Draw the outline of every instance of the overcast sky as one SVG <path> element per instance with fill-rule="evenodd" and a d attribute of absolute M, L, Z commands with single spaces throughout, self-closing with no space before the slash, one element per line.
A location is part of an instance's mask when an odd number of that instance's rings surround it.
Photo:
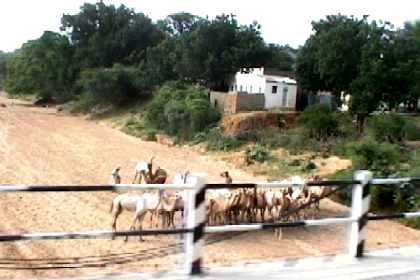
<path fill-rule="evenodd" d="M 118 4 L 123 3 L 127 6 L 133 8 L 138 12 L 143 12 L 155 21 L 175 12 L 186 11 L 196 15 L 213 17 L 218 14 L 225 13 L 234 13 L 241 24 L 248 24 L 255 20 L 261 24 L 263 37 L 269 43 L 288 44 L 295 48 L 304 44 L 311 31 L 311 21 L 323 18 L 327 15 L 340 13 L 359 17 L 369 14 L 371 19 L 380 19 L 389 21 L 398 27 L 403 26 L 404 21 L 412 21 L 420 18 L 420 0 L 401 0 L 397 1 L 379 0 L 306 0 L 295 0 L 289 1 L 269 0 L 210 0 L 206 1 L 196 0 L 131 0 L 122 1 L 106 0 L 103 2 Z M 0 50 L 11 51 L 19 47 L 28 40 L 37 38 L 46 30 L 59 31 L 60 20 L 63 13 L 73 14 L 78 12 L 81 5 L 85 2 L 97 2 L 88 0 L 0 0 Z"/>

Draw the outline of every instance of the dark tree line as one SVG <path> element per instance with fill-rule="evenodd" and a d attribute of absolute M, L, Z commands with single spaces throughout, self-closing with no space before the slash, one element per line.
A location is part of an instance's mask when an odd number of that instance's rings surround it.
<path fill-rule="evenodd" d="M 392 109 L 404 102 L 408 108 L 415 109 L 420 93 L 420 22 L 407 23 L 404 28 L 395 30 L 389 22 L 368 21 L 368 17 L 358 18 L 341 15 L 331 15 L 322 20 L 312 23 L 313 33 L 299 50 L 264 42 L 258 23 L 239 25 L 234 15 L 220 15 L 213 19 L 203 18 L 184 12 L 171 15 L 154 23 L 145 15 L 125 6 L 106 5 L 101 1 L 94 4 L 84 4 L 75 15 L 64 14 L 61 20 L 61 34 L 47 31 L 38 39 L 29 41 L 13 54 L 0 53 L 0 87 L 5 87 L 10 94 L 36 94 L 43 97 L 52 97 L 60 101 L 84 98 L 93 103 L 107 103 L 122 104 L 149 94 L 167 81 L 182 81 L 200 85 L 216 90 L 226 90 L 230 80 L 240 67 L 263 66 L 285 71 L 295 71 L 300 85 L 304 90 L 315 92 L 319 90 L 330 91 L 339 97 L 342 92 L 352 95 L 350 111 L 357 115 L 360 123 L 383 101 Z"/>
<path fill-rule="evenodd" d="M 350 109 L 357 117 L 360 130 L 363 126 L 364 120 L 372 111 L 376 110 L 381 102 L 386 103 L 391 110 L 403 103 L 409 108 L 415 109 L 420 95 L 420 22 L 406 23 L 404 28 L 395 30 L 389 22 L 383 22 L 369 21 L 367 16 L 361 19 L 339 15 L 334 15 L 322 20 L 312 23 L 313 33 L 300 50 L 297 60 L 297 73 L 300 84 L 306 90 L 315 92 L 319 90 L 332 91 L 338 98 L 342 92 L 351 95 Z"/>
<path fill-rule="evenodd" d="M 267 45 L 261 37 L 260 27 L 256 22 L 246 26 L 239 24 L 233 15 L 220 15 L 213 19 L 203 18 L 184 12 L 171 15 L 154 23 L 145 15 L 123 5 L 119 6 L 107 5 L 101 1 L 94 4 L 84 4 L 75 15 L 64 14 L 61 20 L 61 34 L 47 31 L 38 39 L 27 42 L 8 59 L 7 68 L 6 89 L 11 94 L 36 94 L 43 97 L 52 97 L 60 101 L 83 98 L 95 103 L 108 103 L 121 104 L 151 93 L 153 89 L 167 81 L 178 80 L 199 84 L 212 89 L 221 90 L 227 89 L 229 80 L 240 67 L 269 66 L 289 70 L 293 69 L 294 61 L 291 48 L 274 45 Z M 2 61 L 3 54 L 0 54 L 0 82 L 4 74 Z"/>
<path fill-rule="evenodd" d="M 7 61 L 10 59 L 11 55 L 11 54 L 0 51 L 0 90 L 4 88 L 4 85 L 6 77 L 7 69 Z"/>

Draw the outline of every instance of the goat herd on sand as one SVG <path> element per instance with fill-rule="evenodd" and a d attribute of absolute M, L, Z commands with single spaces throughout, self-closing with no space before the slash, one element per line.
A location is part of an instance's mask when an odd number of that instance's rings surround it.
<path fill-rule="evenodd" d="M 300 188 L 262 189 L 254 188 L 206 190 L 207 225 L 237 224 L 243 222 L 257 222 L 259 213 L 261 223 L 266 221 L 266 215 L 271 222 L 294 221 L 304 218 L 317 216 L 320 210 L 318 200 L 326 195 L 326 187 L 304 187 Z M 158 226 L 158 222 L 153 220 L 161 218 L 161 227 L 166 228 L 170 227 L 175 228 L 175 215 L 178 211 L 184 217 L 185 191 L 170 191 L 159 190 L 137 194 L 131 193 L 119 194 L 113 199 L 110 210 L 112 214 L 112 229 L 116 230 L 117 217 L 124 211 L 135 212 L 129 230 L 142 230 L 144 218 L 149 212 L 151 227 Z M 159 167 L 153 172 L 153 157 L 147 162 L 141 161 L 137 163 L 133 183 L 141 184 L 143 179 L 146 184 L 165 184 L 168 174 L 165 170 Z M 110 184 L 121 184 L 121 178 L 119 173 L 120 167 L 113 169 L 110 180 Z M 177 174 L 173 180 L 174 185 L 186 183 L 189 175 L 188 171 L 182 174 Z M 234 181 L 227 170 L 220 174 L 226 184 L 230 184 Z M 302 178 L 295 176 L 292 180 L 303 180 Z M 322 180 L 317 176 L 313 176 L 312 180 Z M 142 242 L 142 236 L 138 237 Z"/>

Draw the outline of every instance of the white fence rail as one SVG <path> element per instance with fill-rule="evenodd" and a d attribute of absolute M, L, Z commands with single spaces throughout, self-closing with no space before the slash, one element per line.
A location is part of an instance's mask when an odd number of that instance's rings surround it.
<path fill-rule="evenodd" d="M 174 234 L 185 234 L 186 255 L 185 262 L 188 273 L 192 275 L 198 275 L 202 273 L 202 251 L 205 233 L 212 233 L 250 231 L 272 228 L 330 225 L 333 224 L 350 224 L 349 231 L 348 250 L 350 256 L 359 258 L 363 256 L 366 226 L 369 220 L 373 220 L 420 217 L 420 212 L 411 212 L 382 215 L 369 215 L 370 195 L 371 185 L 394 185 L 399 184 L 403 186 L 413 183 L 420 183 L 420 178 L 399 178 L 373 179 L 370 171 L 357 171 L 353 180 L 334 180 L 317 182 L 289 181 L 262 183 L 206 184 L 204 176 L 195 176 L 189 184 L 132 184 L 79 186 L 75 185 L 52 186 L 38 185 L 31 186 L 25 185 L 0 185 L 0 192 L 62 192 L 132 190 L 186 190 L 188 194 L 186 211 L 187 227 L 178 229 L 145 230 L 139 231 L 110 231 L 104 230 L 100 231 L 70 232 L 32 233 L 22 234 L 0 234 L 0 242 L 9 241 L 32 240 L 110 238 L 120 236 Z M 204 200 L 206 190 L 225 188 L 268 188 L 301 187 L 304 186 L 327 186 L 331 187 L 340 186 L 352 186 L 352 204 L 350 217 L 339 217 L 314 220 L 306 220 L 294 222 L 263 223 L 216 226 L 205 226 L 205 207 Z"/>

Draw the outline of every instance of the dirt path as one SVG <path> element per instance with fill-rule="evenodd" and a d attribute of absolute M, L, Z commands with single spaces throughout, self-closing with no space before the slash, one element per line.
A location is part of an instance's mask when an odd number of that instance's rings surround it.
<path fill-rule="evenodd" d="M 265 179 L 250 176 L 208 156 L 203 156 L 186 148 L 168 147 L 152 142 L 144 142 L 103 125 L 77 117 L 59 114 L 52 108 L 35 108 L 19 101 L 6 99 L 0 96 L 0 103 L 4 103 L 7 107 L 0 107 L 0 184 L 94 184 L 107 183 L 111 170 L 121 164 L 123 182 L 130 182 L 136 161 L 155 155 L 157 164 L 167 169 L 172 175 L 180 171 L 188 170 L 208 173 L 210 182 L 220 181 L 218 174 L 227 168 L 236 180 L 256 181 Z M 133 239 L 126 243 L 121 240 L 83 240 L 0 243 L 0 278 L 22 278 L 66 276 L 127 271 L 139 271 L 169 268 L 175 264 L 177 256 L 173 254 L 180 250 L 174 237 L 146 237 L 147 242 L 140 243 Z M 114 194 L 107 192 L 94 193 L 12 193 L 0 194 L 0 232 L 78 231 L 79 230 L 110 229 L 109 205 Z M 345 235 L 343 226 L 286 230 L 282 241 L 277 241 L 271 232 L 260 232 L 243 234 L 222 242 L 230 236 L 209 236 L 206 252 L 206 263 L 226 263 L 264 258 L 273 258 L 331 253 L 341 251 Z M 420 233 L 391 222 L 380 222 L 369 225 L 369 246 L 374 247 L 413 243 L 420 240 Z M 331 202 L 326 200 L 321 206 L 325 209 L 323 215 L 335 215 L 346 210 Z M 119 226 L 126 228 L 131 217 L 123 214 Z"/>

